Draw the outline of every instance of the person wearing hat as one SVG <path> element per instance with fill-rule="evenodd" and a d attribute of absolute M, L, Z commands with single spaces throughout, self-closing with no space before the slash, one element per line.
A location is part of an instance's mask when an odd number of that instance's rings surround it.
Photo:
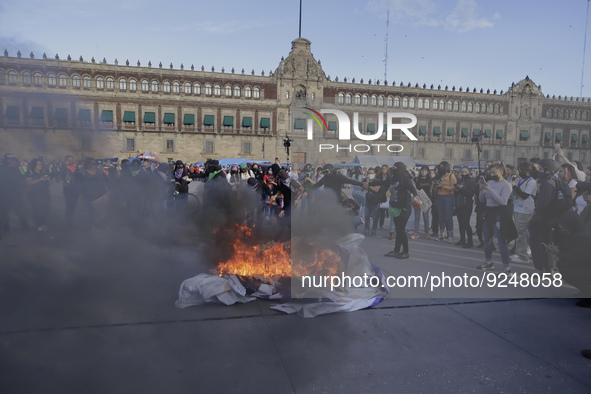
<path fill-rule="evenodd" d="M 16 214 L 19 220 L 22 231 L 28 231 L 29 227 L 22 202 L 25 181 L 24 177 L 19 168 L 19 161 L 17 157 L 10 153 L 6 153 L 0 166 L 0 234 L 9 232 L 9 213 L 12 209 Z"/>
<path fill-rule="evenodd" d="M 552 268 L 549 262 L 549 257 L 544 244 L 549 245 L 552 241 L 552 229 L 555 224 L 557 219 L 554 207 L 558 197 L 557 183 L 558 179 L 554 176 L 560 169 L 560 163 L 551 159 L 543 159 L 538 162 L 539 170 L 537 171 L 538 179 L 538 184 L 541 185 L 535 201 L 533 214 L 529 224 L 530 240 L 530 246 L 533 263 L 536 269 L 546 272 L 551 272 Z"/>
<path fill-rule="evenodd" d="M 248 168 L 246 162 L 239 164 L 239 171 L 240 179 L 242 182 L 246 182 L 249 178 L 254 177 L 254 173 Z"/>

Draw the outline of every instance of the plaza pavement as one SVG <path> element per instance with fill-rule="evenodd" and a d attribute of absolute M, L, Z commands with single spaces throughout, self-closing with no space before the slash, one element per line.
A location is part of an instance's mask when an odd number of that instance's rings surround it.
<path fill-rule="evenodd" d="M 177 310 L 174 305 L 181 281 L 210 269 L 198 240 L 193 243 L 190 230 L 173 242 L 157 231 L 142 229 L 133 232 L 112 230 L 99 232 L 67 231 L 56 226 L 46 234 L 14 232 L 0 241 L 0 393 L 395 393 L 470 392 L 587 393 L 591 391 L 591 362 L 580 355 L 581 348 L 591 348 L 591 310 L 575 307 L 575 299 L 551 297 L 575 295 L 576 290 L 568 286 L 546 289 L 445 289 L 435 293 L 426 288 L 393 289 L 390 297 L 374 308 L 307 319 L 270 310 L 271 302 L 263 300 L 230 306 L 212 304 Z M 454 245 L 422 239 L 410 241 L 410 260 L 398 260 L 382 256 L 394 246 L 386 231 L 378 230 L 378 237 L 364 239 L 362 246 L 370 260 L 388 275 L 435 274 L 443 272 L 449 275 L 482 275 L 474 267 L 483 261 L 482 249 L 465 250 Z M 516 273 L 534 273 L 530 265 L 515 266 Z M 53 218 L 60 212 L 59 196 L 55 196 Z"/>

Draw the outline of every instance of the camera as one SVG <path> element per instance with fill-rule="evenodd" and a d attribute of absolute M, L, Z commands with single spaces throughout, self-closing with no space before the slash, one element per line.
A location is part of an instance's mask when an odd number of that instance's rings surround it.
<path fill-rule="evenodd" d="M 591 193 L 591 182 L 578 182 L 576 185 L 576 192 L 579 193 L 588 192 L 586 193 Z"/>

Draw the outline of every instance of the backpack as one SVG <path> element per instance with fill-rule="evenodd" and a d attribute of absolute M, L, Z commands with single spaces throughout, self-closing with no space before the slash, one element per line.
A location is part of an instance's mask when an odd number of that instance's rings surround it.
<path fill-rule="evenodd" d="M 555 206 L 556 212 L 559 216 L 570 209 L 572 209 L 574 205 L 574 202 L 571 190 L 567 183 L 559 179 L 554 179 L 556 182 L 556 199 Z M 563 198 L 559 198 L 561 193 Z"/>

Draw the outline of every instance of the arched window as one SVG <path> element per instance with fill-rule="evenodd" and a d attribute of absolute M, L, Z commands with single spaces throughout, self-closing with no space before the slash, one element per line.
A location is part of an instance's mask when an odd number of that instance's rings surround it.
<path fill-rule="evenodd" d="M 232 96 L 232 87 L 229 85 L 228 84 L 225 88 L 225 96 L 230 97 Z"/>
<path fill-rule="evenodd" d="M 384 106 L 384 96 L 379 96 L 378 99 L 378 103 L 377 105 L 381 107 Z"/>
<path fill-rule="evenodd" d="M 79 75 L 74 75 L 73 78 L 73 87 L 76 88 L 80 88 L 81 86 L 81 79 Z"/>
<path fill-rule="evenodd" d="M 6 83 L 6 75 L 4 70 L 0 69 L 0 84 L 2 84 Z"/>
<path fill-rule="evenodd" d="M 473 112 L 473 104 L 474 103 L 470 102 L 469 101 L 468 106 L 467 112 Z"/>
<path fill-rule="evenodd" d="M 260 97 L 260 89 L 259 87 L 255 87 L 253 92 L 253 96 L 254 98 L 259 99 Z"/>
<path fill-rule="evenodd" d="M 400 99 L 399 97 L 395 97 L 394 100 L 394 107 L 400 107 Z"/>
<path fill-rule="evenodd" d="M 122 91 L 126 91 L 127 89 L 127 80 L 124 78 L 120 78 L 119 83 L 119 90 Z"/>
<path fill-rule="evenodd" d="M 371 98 L 371 104 L 372 106 L 376 106 L 377 104 L 377 96 L 373 95 Z"/>
<path fill-rule="evenodd" d="M 354 98 L 354 104 L 356 105 L 360 105 L 361 103 L 361 96 L 358 94 L 356 94 Z"/>
<path fill-rule="evenodd" d="M 402 100 L 402 107 L 404 108 L 408 108 L 408 98 L 404 97 Z"/>
<path fill-rule="evenodd" d="M 154 79 L 151 83 L 151 90 L 153 93 L 157 93 L 159 90 L 159 82 L 155 80 Z"/>
<path fill-rule="evenodd" d="M 103 77 L 100 77 L 100 76 L 96 78 L 96 83 L 97 89 L 104 89 L 104 81 Z"/>
<path fill-rule="evenodd" d="M 67 78 L 66 74 L 60 74 L 58 78 L 58 82 L 60 87 L 66 87 L 67 85 Z"/>
<path fill-rule="evenodd" d="M 388 107 L 392 107 L 393 105 L 393 99 L 390 95 L 388 98 L 387 96 L 387 105 Z"/>
<path fill-rule="evenodd" d="M 454 107 L 453 110 L 455 111 L 459 111 L 459 102 L 455 101 L 454 103 Z"/>
<path fill-rule="evenodd" d="M 42 85 L 42 82 L 43 78 L 41 73 L 37 72 L 34 75 L 34 84 L 37 85 Z M 10 72 L 9 74 L 9 82 L 10 80 Z M 89 77 L 84 77 L 89 79 L 91 78 Z"/>
<path fill-rule="evenodd" d="M 415 108 L 415 100 L 416 99 L 412 98 L 409 101 L 409 107 L 411 108 Z"/>
<path fill-rule="evenodd" d="M 433 100 L 433 110 L 438 110 L 438 100 Z"/>
<path fill-rule="evenodd" d="M 496 112 L 497 114 L 501 114 L 501 108 L 500 104 L 497 104 L 496 109 L 497 109 Z"/>
<path fill-rule="evenodd" d="M 113 90 L 114 88 L 114 79 L 112 77 L 108 77 L 106 80 L 106 88 L 109 90 Z"/>
<path fill-rule="evenodd" d="M 234 91 L 233 93 L 234 97 L 240 97 L 241 95 L 241 90 L 240 86 L 235 85 L 237 86 L 234 87 Z"/>
<path fill-rule="evenodd" d="M 166 93 L 170 93 L 171 91 L 171 85 L 169 81 L 165 81 L 163 84 L 163 92 Z"/>
<path fill-rule="evenodd" d="M 48 76 L 48 85 L 51 86 L 56 86 L 57 83 L 56 74 L 52 73 L 49 73 Z"/>
<path fill-rule="evenodd" d="M 367 95 L 363 95 L 362 98 L 362 105 L 368 105 L 368 97 Z"/>
<path fill-rule="evenodd" d="M 252 88 L 248 86 L 246 87 L 245 88 L 245 97 L 248 98 L 252 97 Z"/>
<path fill-rule="evenodd" d="M 461 110 L 462 112 L 466 112 L 467 110 L 467 104 L 466 102 L 462 102 L 461 106 Z"/>
<path fill-rule="evenodd" d="M 192 92 L 192 87 L 190 83 L 188 82 L 184 84 L 184 93 L 187 94 L 191 94 Z"/>
<path fill-rule="evenodd" d="M 482 113 L 487 113 L 487 105 L 488 104 L 484 103 L 482 105 Z"/>
<path fill-rule="evenodd" d="M 180 83 L 178 81 L 174 81 L 172 85 L 172 92 L 176 94 L 179 94 L 180 92 Z"/>
<path fill-rule="evenodd" d="M 137 82 L 136 80 L 132 78 L 129 82 L 129 90 L 135 92 L 137 89 Z"/>
<path fill-rule="evenodd" d="M 452 101 L 448 101 L 447 104 L 447 111 L 451 111 L 449 112 L 453 111 L 453 103 Z"/>
<path fill-rule="evenodd" d="M 149 84 L 148 80 L 142 80 L 141 83 L 141 87 L 143 92 L 148 92 L 149 90 Z"/>
<path fill-rule="evenodd" d="M 83 78 L 83 87 L 86 88 L 90 88 L 91 86 L 91 80 L 90 76 L 86 75 Z"/>
<path fill-rule="evenodd" d="M 424 104 L 425 109 L 430 109 L 430 101 L 429 99 L 425 99 L 425 106 Z"/>
<path fill-rule="evenodd" d="M 216 96 L 220 96 L 221 94 L 221 86 L 219 84 L 215 84 L 217 85 L 214 85 L 214 95 Z"/>
<path fill-rule="evenodd" d="M 31 85 L 32 83 L 32 78 L 30 72 L 26 71 L 24 72 L 23 73 L 23 84 L 26 85 Z"/>
<path fill-rule="evenodd" d="M 421 98 L 419 98 L 418 101 L 418 109 L 423 109 L 424 107 L 424 100 Z"/>
<path fill-rule="evenodd" d="M 352 98 L 351 94 L 346 94 L 345 99 L 345 104 L 351 104 L 352 102 Z"/>
<path fill-rule="evenodd" d="M 476 103 L 475 113 L 476 111 L 476 113 L 480 113 L 481 111 L 481 105 L 480 103 Z"/>
<path fill-rule="evenodd" d="M 8 72 L 8 82 L 11 83 L 16 83 L 17 81 L 17 75 L 16 71 L 12 70 Z"/>
<path fill-rule="evenodd" d="M 445 104 L 444 100 L 440 100 L 439 107 L 441 111 L 445 110 Z"/>
<path fill-rule="evenodd" d="M 344 104 L 344 95 L 343 93 L 339 93 L 338 96 L 338 104 Z"/>

